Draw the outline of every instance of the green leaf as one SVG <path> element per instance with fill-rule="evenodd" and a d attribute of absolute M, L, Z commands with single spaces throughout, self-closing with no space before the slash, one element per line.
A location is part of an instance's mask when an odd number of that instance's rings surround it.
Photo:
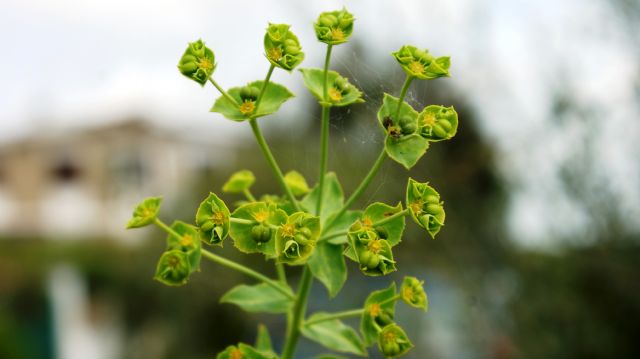
<path fill-rule="evenodd" d="M 180 235 L 180 238 L 176 238 L 173 234 L 168 234 L 167 239 L 167 249 L 171 250 L 175 249 L 184 252 L 188 257 L 190 264 L 191 273 L 200 270 L 201 246 L 201 242 L 200 235 L 196 227 L 181 221 L 174 221 L 171 227 L 176 233 Z"/>
<path fill-rule="evenodd" d="M 338 319 L 323 321 L 309 325 L 302 326 L 302 334 L 309 339 L 318 343 L 332 350 L 341 352 L 351 353 L 362 356 L 367 356 L 366 350 L 361 340 L 355 331 Z M 326 317 L 329 313 L 315 313 L 307 320 L 310 321 Z"/>
<path fill-rule="evenodd" d="M 295 196 L 301 196 L 307 194 L 310 190 L 306 181 L 304 177 L 297 171 L 293 170 L 286 173 L 284 177 L 285 182 Z"/>
<path fill-rule="evenodd" d="M 273 349 L 270 335 L 267 327 L 263 324 L 258 324 L 257 336 L 255 346 L 256 349 L 263 352 L 269 352 L 274 353 Z"/>
<path fill-rule="evenodd" d="M 417 308 L 422 309 L 426 312 L 428 309 L 428 299 L 423 287 L 423 282 L 414 277 L 407 276 L 404 277 L 400 292 L 402 300 L 407 304 L 413 307 Z"/>
<path fill-rule="evenodd" d="M 360 332 L 367 347 L 375 344 L 379 332 L 381 328 L 391 323 L 395 315 L 395 300 L 391 300 L 396 294 L 396 285 L 393 281 L 390 286 L 385 289 L 375 291 L 370 294 L 365 301 L 364 306 L 364 311 L 360 323 Z"/>
<path fill-rule="evenodd" d="M 242 113 L 239 107 L 237 106 L 224 96 L 219 97 L 210 111 L 219 113 L 229 119 L 236 121 L 244 121 L 250 119 L 251 117 L 256 118 L 262 117 L 276 112 L 285 101 L 294 96 L 287 88 L 279 84 L 270 81 L 266 88 L 259 106 L 257 115 L 252 112 Z M 228 94 L 240 105 L 248 101 L 255 104 L 255 100 L 243 100 L 241 96 L 242 87 L 235 87 L 228 90 Z M 245 86 L 248 87 L 261 89 L 264 81 L 255 81 Z"/>
<path fill-rule="evenodd" d="M 158 262 L 154 279 L 159 281 L 169 286 L 180 286 L 186 284 L 192 271 L 190 265 L 189 256 L 180 250 L 168 250 L 162 254 Z"/>
<path fill-rule="evenodd" d="M 162 197 L 151 197 L 145 199 L 140 203 L 136 207 L 133 212 L 132 218 L 128 222 L 126 227 L 127 229 L 144 227 L 154 222 L 157 217 L 162 201 Z"/>
<path fill-rule="evenodd" d="M 377 202 L 368 206 L 361 217 L 361 221 L 364 227 L 370 227 L 377 222 L 381 221 L 390 216 L 403 210 L 401 202 L 395 207 L 379 202 Z M 376 231 L 379 237 L 387 240 L 392 248 L 401 241 L 403 231 L 405 227 L 405 221 L 404 217 L 398 217 L 380 226 L 371 229 Z"/>
<path fill-rule="evenodd" d="M 236 346 L 231 346 L 227 347 L 224 351 L 219 353 L 216 357 L 216 359 L 276 359 L 277 357 L 274 353 L 270 352 L 266 352 L 258 350 L 244 343 L 240 343 Z"/>
<path fill-rule="evenodd" d="M 320 216 L 323 220 L 322 224 L 325 224 L 330 215 L 341 209 L 344 203 L 344 196 L 342 188 L 335 173 L 330 172 L 325 175 L 323 194 L 323 201 L 322 212 Z M 307 212 L 317 215 L 316 211 L 316 207 L 318 196 L 318 184 L 299 202 Z"/>
<path fill-rule="evenodd" d="M 390 95 L 385 93 L 383 100 L 383 104 L 377 114 L 379 123 L 387 135 L 385 142 L 385 149 L 390 158 L 401 164 L 408 169 L 414 166 L 425 153 L 429 146 L 429 142 L 427 140 L 416 133 L 418 128 L 418 114 L 410 105 L 403 101 L 399 112 L 398 119 L 394 118 L 398 108 L 398 103 L 399 99 Z"/>
<path fill-rule="evenodd" d="M 362 92 L 356 87 L 349 83 L 348 79 L 342 76 L 335 71 L 329 70 L 327 76 L 327 105 L 340 107 L 356 103 L 361 103 L 366 102 L 362 98 Z M 307 88 L 321 104 L 325 103 L 324 96 L 324 70 L 317 68 L 300 69 L 303 76 L 304 83 Z"/>
<path fill-rule="evenodd" d="M 418 117 L 419 131 L 421 136 L 432 142 L 447 140 L 456 135 L 458 124 L 458 115 L 453 106 L 449 107 L 431 105 L 426 107 L 425 107 Z"/>
<path fill-rule="evenodd" d="M 413 346 L 413 345 L 402 328 L 396 324 L 392 323 L 384 327 L 378 335 L 378 348 L 385 356 L 395 358 L 406 354 Z"/>
<path fill-rule="evenodd" d="M 196 225 L 200 228 L 203 240 L 204 240 L 208 243 L 222 246 L 223 241 L 229 233 L 230 225 L 230 214 L 226 205 L 218 196 L 211 192 L 208 197 L 200 204 L 196 214 Z"/>
<path fill-rule="evenodd" d="M 228 181 L 223 185 L 222 191 L 226 193 L 241 193 L 251 187 L 255 181 L 255 176 L 251 171 L 247 170 L 242 170 L 232 174 Z"/>
<path fill-rule="evenodd" d="M 286 313 L 290 308 L 292 304 L 292 300 L 271 286 L 264 283 L 254 285 L 239 285 L 233 288 L 224 295 L 220 300 L 221 303 L 230 303 L 238 306 L 248 312 Z"/>
<path fill-rule="evenodd" d="M 317 244 L 316 248 L 308 263 L 310 269 L 312 273 L 318 280 L 324 284 L 328 291 L 330 297 L 334 297 L 339 293 L 347 278 L 347 270 L 344 258 L 342 254 L 343 250 L 343 245 L 336 245 L 332 244 L 327 241 L 324 241 Z"/>
<path fill-rule="evenodd" d="M 326 235 L 330 236 L 334 234 L 346 232 L 351 225 L 360 218 L 363 212 L 358 210 L 356 211 L 347 211 L 333 224 L 331 228 Z M 329 243 L 334 244 L 343 244 L 348 242 L 348 237 L 345 235 L 339 237 L 335 237 L 328 240 Z M 333 214 L 330 218 L 336 217 Z"/>
<path fill-rule="evenodd" d="M 252 221 L 254 224 L 250 224 L 231 222 L 230 235 L 234 242 L 235 247 L 244 253 L 262 253 L 272 258 L 276 256 L 275 245 L 275 241 L 276 229 L 272 226 L 279 226 L 287 222 L 288 215 L 282 210 L 277 208 L 275 204 L 268 205 L 263 202 L 255 202 L 241 205 L 233 212 L 232 217 Z"/>
<path fill-rule="evenodd" d="M 406 193 L 406 206 L 409 208 L 413 221 L 426 230 L 433 239 L 444 225 L 446 216 L 444 209 L 444 202 L 441 201 L 439 193 L 427 183 L 421 183 L 409 178 Z"/>

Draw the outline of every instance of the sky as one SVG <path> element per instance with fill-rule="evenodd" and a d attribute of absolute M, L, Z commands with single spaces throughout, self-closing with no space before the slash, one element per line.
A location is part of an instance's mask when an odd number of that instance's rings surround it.
<path fill-rule="evenodd" d="M 269 66 L 262 54 L 262 34 L 268 22 L 291 23 L 307 55 L 304 67 L 320 66 L 324 49 L 315 41 L 311 24 L 319 12 L 346 6 L 357 18 L 354 39 L 365 46 L 366 58 L 360 59 L 363 66 L 384 66 L 393 62 L 388 54 L 407 42 L 430 49 L 432 53 L 451 55 L 453 63 L 451 85 L 467 98 L 479 115 L 481 134 L 494 143 L 498 153 L 498 171 L 512 188 L 507 223 L 512 237 L 519 243 L 535 247 L 553 247 L 561 237 L 581 237 L 587 244 L 593 219 L 583 204 L 570 196 L 562 181 L 563 167 L 577 158 L 590 163 L 586 187 L 607 188 L 609 200 L 633 229 L 640 231 L 636 218 L 640 215 L 640 132 L 638 100 L 638 56 L 618 14 L 604 0 L 530 1 L 474 1 L 470 0 L 442 1 L 250 1 L 241 3 L 228 1 L 126 0 L 3 0 L 0 6 L 0 41 L 4 48 L 0 61 L 0 142 L 7 142 L 25 136 L 99 125 L 136 116 L 150 119 L 160 126 L 228 141 L 249 136 L 248 129 L 207 111 L 217 95 L 211 86 L 203 88 L 181 77 L 175 66 L 187 43 L 201 37 L 216 52 L 216 80 L 224 87 L 236 86 L 263 77 Z M 297 75 L 277 71 L 273 79 L 287 86 L 301 98 L 282 106 L 284 126 L 304 126 L 308 123 L 294 120 L 304 115 L 306 93 Z M 552 113 L 554 95 L 566 92 L 582 112 L 561 117 Z M 346 55 L 353 51 L 348 44 L 336 49 Z"/>

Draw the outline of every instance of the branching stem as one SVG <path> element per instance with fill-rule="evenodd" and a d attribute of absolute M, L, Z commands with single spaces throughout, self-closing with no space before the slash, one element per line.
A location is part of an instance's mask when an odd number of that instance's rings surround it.
<path fill-rule="evenodd" d="M 327 49 L 324 66 L 323 95 L 321 126 L 321 154 L 318 187 L 318 197 L 316 207 L 316 214 L 320 215 L 322 210 L 324 190 L 324 183 L 328 158 L 329 126 L 330 111 L 331 107 L 328 100 L 328 71 L 332 49 L 332 45 L 328 44 Z"/>

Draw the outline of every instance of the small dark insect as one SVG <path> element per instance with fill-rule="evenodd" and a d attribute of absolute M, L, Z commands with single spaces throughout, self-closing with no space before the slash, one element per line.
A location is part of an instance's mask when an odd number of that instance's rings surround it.
<path fill-rule="evenodd" d="M 390 116 L 386 116 L 383 120 L 383 127 L 388 130 L 389 130 L 389 127 L 394 125 L 394 123 Z"/>

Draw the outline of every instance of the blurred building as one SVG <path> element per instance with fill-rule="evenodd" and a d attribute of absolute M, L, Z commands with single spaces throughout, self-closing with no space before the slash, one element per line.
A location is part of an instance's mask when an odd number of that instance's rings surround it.
<path fill-rule="evenodd" d="M 125 235 L 123 228 L 134 206 L 142 197 L 162 194 L 169 202 L 196 177 L 200 171 L 215 167 L 221 157 L 231 155 L 222 148 L 196 141 L 188 136 L 161 129 L 143 121 L 134 119 L 98 128 L 52 133 L 38 133 L 26 138 L 0 146 L 0 235 L 57 239 L 72 239 L 102 236 L 121 238 Z M 127 238 L 131 239 L 132 233 L 126 233 Z"/>

